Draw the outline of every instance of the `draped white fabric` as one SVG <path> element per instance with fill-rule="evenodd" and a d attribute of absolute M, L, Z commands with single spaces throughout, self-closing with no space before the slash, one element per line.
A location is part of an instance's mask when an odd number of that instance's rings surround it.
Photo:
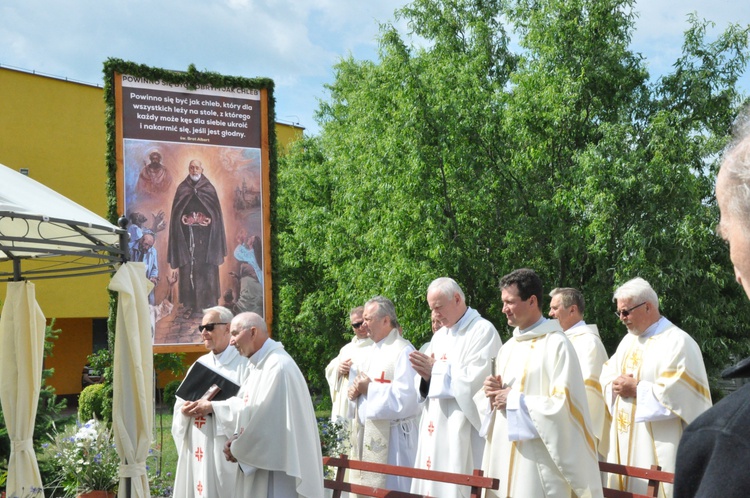
<path fill-rule="evenodd" d="M 6 298 L 0 319 L 0 399 L 11 444 L 11 451 L 8 466 L 7 495 L 25 496 L 33 488 L 43 488 L 32 441 L 40 389 L 43 358 L 45 318 L 36 301 L 34 284 L 26 281 L 8 282 Z"/>
<path fill-rule="evenodd" d="M 153 426 L 153 357 L 148 295 L 153 285 L 145 276 L 144 263 L 127 263 L 120 267 L 109 284 L 109 289 L 119 293 L 117 314 L 113 369 L 114 373 L 113 384 L 114 393 L 113 406 L 113 431 L 118 453 L 121 459 L 119 497 L 150 498 L 150 493 L 146 465 Z M 130 483 L 130 492 L 128 495 L 128 479 Z"/>

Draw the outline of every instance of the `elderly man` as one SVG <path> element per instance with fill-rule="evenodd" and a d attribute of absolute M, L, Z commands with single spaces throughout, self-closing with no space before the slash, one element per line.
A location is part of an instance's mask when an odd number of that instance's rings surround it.
<path fill-rule="evenodd" d="M 481 389 L 483 381 L 491 372 L 490 363 L 500 349 L 502 342 L 494 326 L 477 312 L 466 305 L 464 292 L 452 278 L 442 277 L 433 281 L 428 288 L 426 296 L 433 320 L 442 325 L 434 334 L 426 351 L 410 353 L 411 364 L 420 376 L 420 397 L 426 400 L 420 424 L 419 441 L 415 466 L 419 468 L 469 474 L 476 468 L 480 468 L 484 441 L 479 435 L 481 419 L 473 400 L 474 394 Z M 469 496 L 469 487 L 421 480 L 414 480 L 411 492 L 445 498 Z"/>
<path fill-rule="evenodd" d="M 488 491 L 488 496 L 503 497 L 602 497 L 602 490 L 593 431 L 589 417 L 584 383 L 575 350 L 560 328 L 558 322 L 543 318 L 541 304 L 543 293 L 541 280 L 534 271 L 520 268 L 501 278 L 503 310 L 510 326 L 515 326 L 512 338 L 502 346 L 494 363 L 494 374 L 485 379 L 484 388 L 473 398 L 486 418 L 481 432 L 487 436 L 482 468 L 486 475 L 499 478 L 501 483 L 500 491 Z"/>
<path fill-rule="evenodd" d="M 354 373 L 353 378 L 359 371 L 359 367 L 364 360 L 369 347 L 374 343 L 368 336 L 368 329 L 363 326 L 364 322 L 363 315 L 364 307 L 360 306 L 351 310 L 349 315 L 350 323 L 354 336 L 350 342 L 341 348 L 339 354 L 326 366 L 325 373 L 329 386 L 332 403 L 331 420 L 335 421 L 348 418 L 349 404 L 348 393 L 350 372 Z"/>
<path fill-rule="evenodd" d="M 231 496 L 234 489 L 237 470 L 236 466 L 226 461 L 223 454 L 224 444 L 235 431 L 237 410 L 231 408 L 232 404 L 238 407 L 238 398 L 219 401 L 203 399 L 188 401 L 178 396 L 174 408 L 172 431 L 178 454 L 178 461 L 175 479 L 175 497 Z M 187 374 L 186 379 L 190 377 L 197 364 L 207 367 L 209 372 L 216 372 L 239 386 L 248 375 L 248 360 L 239 355 L 235 348 L 228 347 L 231 339 L 229 328 L 233 315 L 228 309 L 221 307 L 205 309 L 200 331 L 205 346 L 210 352 L 199 358 Z"/>
<path fill-rule="evenodd" d="M 374 344 L 369 348 L 359 373 L 354 378 L 348 394 L 349 399 L 356 402 L 353 439 L 356 443 L 352 450 L 352 457 L 361 460 L 413 468 L 417 442 L 417 415 L 419 411 L 418 395 L 415 383 L 416 374 L 409 361 L 409 353 L 415 350 L 411 343 L 401 337 L 393 303 L 385 297 L 377 296 L 366 302 L 363 313 L 364 324 Z M 402 477 L 381 475 L 363 472 L 353 472 L 353 481 L 366 485 L 400 491 L 409 491 L 411 479 Z"/>
<path fill-rule="evenodd" d="M 178 276 L 179 300 L 183 307 L 182 315 L 187 319 L 193 314 L 194 310 L 217 305 L 221 294 L 219 284 L 219 266 L 223 263 L 227 250 L 222 210 L 216 189 L 204 174 L 202 163 L 196 159 L 189 161 L 188 176 L 177 186 L 171 210 L 168 245 L 168 264 Z"/>
<path fill-rule="evenodd" d="M 247 312 L 237 315 L 231 322 L 231 342 L 242 356 L 250 359 L 250 372 L 237 395 L 242 401 L 236 433 L 225 445 L 225 455 L 229 461 L 238 462 L 241 471 L 238 475 L 234 493 L 207 496 L 262 497 L 266 498 L 323 497 L 323 476 L 321 448 L 314 410 L 306 382 L 299 368 L 280 343 L 269 338 L 267 324 L 257 313 Z"/>
<path fill-rule="evenodd" d="M 150 230 L 146 229 L 136 243 L 132 244 L 131 251 L 131 261 L 138 262 L 143 262 L 145 266 L 146 276 L 156 287 L 159 281 L 158 259 L 156 248 L 154 247 L 155 239 L 154 233 Z M 149 294 L 148 299 L 150 305 L 155 305 L 155 286 Z"/>
<path fill-rule="evenodd" d="M 612 417 L 608 458 L 609 462 L 647 468 L 657 464 L 665 471 L 674 472 L 677 445 L 685 427 L 711 406 L 711 400 L 707 376 L 700 348 L 689 335 L 660 314 L 658 297 L 648 282 L 641 278 L 635 278 L 620 286 L 614 293 L 617 309 L 616 313 L 628 332 L 611 358 L 604 364 L 601 379 L 605 400 Z M 638 493 L 645 494 L 647 483 L 642 480 L 610 475 L 608 487 Z M 672 486 L 663 484 L 658 492 L 661 497 L 672 497 Z"/>
<path fill-rule="evenodd" d="M 576 289 L 570 288 L 555 288 L 550 293 L 551 298 L 549 314 L 550 318 L 557 319 L 563 331 L 573 345 L 580 364 L 587 396 L 589 412 L 597 441 L 597 449 L 601 460 L 606 456 L 609 437 L 609 426 L 611 421 L 603 398 L 602 389 L 599 381 L 603 364 L 607 361 L 608 356 L 600 338 L 597 326 L 593 324 L 587 324 L 583 318 L 585 303 L 582 293 Z"/>
<path fill-rule="evenodd" d="M 742 462 L 747 462 L 750 456 L 750 384 L 745 384 L 742 388 L 729 395 L 700 416 L 687 427 L 679 444 L 676 463 L 674 493 L 676 498 L 699 496 L 703 497 L 744 498 L 750 488 L 750 475 Z M 750 231 L 750 134 L 745 133 L 726 154 L 717 178 L 716 195 L 721 215 L 718 232 L 728 243 L 736 279 L 750 299 Z M 723 373 L 725 377 L 750 377 L 750 360 L 746 359 Z"/>

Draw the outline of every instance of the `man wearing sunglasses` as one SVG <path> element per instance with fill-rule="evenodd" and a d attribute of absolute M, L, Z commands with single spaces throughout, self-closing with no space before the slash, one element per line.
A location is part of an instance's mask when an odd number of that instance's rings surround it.
<path fill-rule="evenodd" d="M 329 386 L 332 403 L 331 421 L 351 419 L 348 415 L 349 405 L 348 393 L 350 373 L 352 378 L 357 375 L 359 366 L 363 360 L 368 347 L 374 343 L 368 336 L 368 330 L 363 318 L 364 306 L 359 306 L 350 311 L 350 324 L 354 335 L 350 342 L 343 346 L 338 355 L 326 366 L 325 373 Z"/>
<path fill-rule="evenodd" d="M 241 402 L 237 397 L 221 401 L 202 399 L 187 401 L 178 396 L 174 407 L 172 433 L 178 452 L 178 462 L 175 477 L 175 496 L 185 497 L 232 496 L 237 470 L 237 465 L 226 461 L 223 452 L 225 443 L 234 432 Z M 229 309 L 217 306 L 206 310 L 199 328 L 204 345 L 209 352 L 196 361 L 240 386 L 249 374 L 249 362 L 233 347 L 229 347 L 231 338 L 229 324 L 234 316 Z M 195 367 L 195 363 L 188 372 L 186 379 Z M 227 410 L 219 410 L 220 406 L 226 406 Z"/>
<path fill-rule="evenodd" d="M 613 295 L 617 305 L 617 315 L 628 331 L 614 354 L 604 365 L 600 381 L 612 419 L 607 462 L 648 468 L 652 465 L 659 465 L 663 471 L 674 472 L 677 445 L 685 427 L 712 405 L 707 376 L 700 348 L 689 335 L 660 314 L 658 297 L 648 282 L 641 278 L 635 278 L 620 286 Z M 608 487 L 637 493 L 646 494 L 646 481 L 612 475 L 609 479 Z M 661 484 L 659 496 L 672 497 L 672 485 Z"/>

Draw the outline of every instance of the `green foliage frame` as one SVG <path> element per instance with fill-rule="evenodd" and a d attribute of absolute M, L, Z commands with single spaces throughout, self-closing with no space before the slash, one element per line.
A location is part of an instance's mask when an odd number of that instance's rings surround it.
<path fill-rule="evenodd" d="M 193 64 L 189 65 L 187 71 L 167 70 L 109 57 L 104 64 L 104 96 L 106 107 L 106 135 L 107 145 L 106 156 L 107 178 L 107 219 L 115 225 L 124 213 L 118 213 L 117 192 L 117 181 L 115 73 L 124 74 L 153 81 L 161 81 L 184 86 L 189 89 L 195 89 L 201 86 L 208 86 L 219 89 L 228 88 L 267 90 L 268 156 L 268 173 L 270 189 L 269 194 L 269 221 L 271 229 L 271 240 L 263 241 L 270 244 L 271 258 L 271 263 L 272 285 L 272 317 L 277 315 L 277 280 L 273 263 L 277 258 L 274 226 L 276 225 L 276 191 L 277 159 L 275 127 L 275 116 L 274 81 L 268 78 L 250 78 L 224 75 L 213 72 L 197 70 Z M 116 296 L 110 293 L 110 311 L 108 323 L 109 345 L 113 348 L 116 317 Z"/>

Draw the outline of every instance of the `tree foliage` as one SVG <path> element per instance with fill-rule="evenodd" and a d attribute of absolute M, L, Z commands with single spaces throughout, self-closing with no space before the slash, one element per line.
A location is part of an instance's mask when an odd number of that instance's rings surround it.
<path fill-rule="evenodd" d="M 320 135 L 300 141 L 282 161 L 278 177 L 278 334 L 301 364 L 312 384 L 323 390 L 323 366 L 346 340 L 348 310 L 378 293 L 393 299 L 407 338 L 419 346 L 429 335 L 429 312 L 425 300 L 426 285 L 437 276 L 455 277 L 466 293 L 468 302 L 508 336 L 497 287 L 499 277 L 518 267 L 535 268 L 549 289 L 559 286 L 580 287 L 587 299 L 586 319 L 598 324 L 610 353 L 624 334 L 613 313 L 612 290 L 636 275 L 649 280 L 661 298 L 663 313 L 698 339 L 711 370 L 726 364 L 729 352 L 740 355 L 749 351 L 743 324 L 750 322 L 750 309 L 734 279 L 726 249 L 713 231 L 718 215 L 713 190 L 716 171 L 741 99 L 736 86 L 748 56 L 748 29 L 732 24 L 713 41 L 706 36 L 711 23 L 690 16 L 682 53 L 671 73 L 652 81 L 643 57 L 629 48 L 636 14 L 631 0 L 416 0 L 396 14 L 411 30 L 405 37 L 391 24 L 381 25 L 378 62 L 343 59 L 334 67 L 335 79 L 319 109 Z"/>

